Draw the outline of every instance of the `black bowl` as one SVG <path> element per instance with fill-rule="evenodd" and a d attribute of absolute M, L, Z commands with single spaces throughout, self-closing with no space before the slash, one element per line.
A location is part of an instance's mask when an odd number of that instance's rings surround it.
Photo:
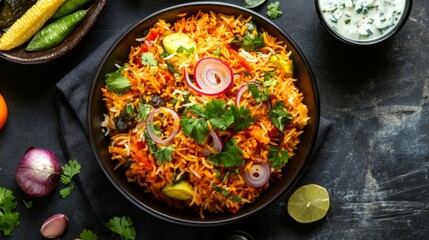
<path fill-rule="evenodd" d="M 405 0 L 405 4 L 404 11 L 401 17 L 398 21 L 395 26 L 383 35 L 379 37 L 371 39 L 353 39 L 349 37 L 343 35 L 331 27 L 328 22 L 329 20 L 324 17 L 321 9 L 320 8 L 320 0 L 314 0 L 316 9 L 319 19 L 324 27 L 337 39 L 345 43 L 352 45 L 361 46 L 365 46 L 374 45 L 382 42 L 390 38 L 400 31 L 405 24 L 412 10 L 413 0 Z"/>
<path fill-rule="evenodd" d="M 88 106 L 88 124 L 90 141 L 95 155 L 103 171 L 114 186 L 130 201 L 144 211 L 161 219 L 179 224 L 195 226 L 213 226 L 231 223 L 242 219 L 261 211 L 275 202 L 289 190 L 302 174 L 309 160 L 317 134 L 319 123 L 319 98 L 315 79 L 308 63 L 301 51 L 298 47 L 285 32 L 265 18 L 248 9 L 230 4 L 210 2 L 199 2 L 174 6 L 155 13 L 142 20 L 125 32 L 113 46 L 104 58 L 94 80 L 90 94 Z M 294 61 L 295 77 L 299 79 L 297 85 L 305 98 L 304 103 L 308 106 L 310 119 L 301 136 L 301 141 L 295 155 L 283 170 L 284 176 L 274 183 L 270 184 L 270 188 L 261 195 L 254 203 L 248 204 L 235 214 L 229 213 L 215 214 L 205 213 L 205 220 L 200 219 L 198 213 L 191 209 L 187 210 L 181 210 L 168 207 L 165 203 L 152 199 L 152 195 L 142 193 L 142 188 L 132 183 L 128 183 L 123 171 L 114 169 L 115 163 L 110 160 L 110 155 L 108 151 L 109 139 L 103 135 L 100 125 L 104 118 L 103 114 L 106 110 L 100 89 L 105 85 L 105 75 L 115 70 L 115 64 L 122 64 L 127 61 L 130 46 L 139 44 L 134 39 L 141 37 L 143 32 L 152 26 L 160 19 L 164 19 L 168 22 L 175 21 L 180 13 L 196 14 L 198 11 L 207 9 L 216 12 L 232 15 L 252 16 L 254 22 L 272 35 L 285 42 L 292 53 L 291 57 Z"/>

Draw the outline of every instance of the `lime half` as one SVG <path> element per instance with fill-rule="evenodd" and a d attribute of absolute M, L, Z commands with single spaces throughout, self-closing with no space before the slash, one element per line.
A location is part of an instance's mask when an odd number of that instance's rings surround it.
<path fill-rule="evenodd" d="M 290 197 L 288 203 L 287 209 L 290 216 L 298 222 L 303 223 L 309 223 L 317 221 L 323 218 L 327 213 L 330 206 L 329 195 L 326 189 L 318 185 L 314 184 L 308 184 L 310 185 L 305 185 L 297 189 Z"/>
<path fill-rule="evenodd" d="M 246 8 L 255 8 L 263 4 L 266 0 L 244 0 L 243 6 Z"/>

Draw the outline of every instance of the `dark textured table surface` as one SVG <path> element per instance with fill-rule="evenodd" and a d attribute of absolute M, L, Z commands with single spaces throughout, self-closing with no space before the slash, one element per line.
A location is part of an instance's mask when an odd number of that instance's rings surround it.
<path fill-rule="evenodd" d="M 188 235 L 200 238 L 218 239 L 225 233 L 236 230 L 246 231 L 256 239 L 429 239 L 429 54 L 429 18 L 428 14 L 429 0 L 415 0 L 409 19 L 401 31 L 391 39 L 379 45 L 368 47 L 348 46 L 333 38 L 320 23 L 312 0 L 280 0 L 283 16 L 273 21 L 289 34 L 300 47 L 308 59 L 317 79 L 321 103 L 321 116 L 334 122 L 324 144 L 314 157 L 308 170 L 297 185 L 314 183 L 327 187 L 331 198 L 331 208 L 326 218 L 314 224 L 302 225 L 295 223 L 288 215 L 285 208 L 290 192 L 261 214 L 230 226 L 211 228 L 191 228 L 160 222 L 156 229 L 143 225 L 136 226 L 139 239 L 188 239 Z M 132 0 L 112 1 L 108 2 L 95 25 L 79 45 L 65 56 L 48 63 L 36 65 L 21 65 L 0 59 L 0 92 L 7 101 L 9 112 L 7 124 L 0 132 L 0 186 L 13 190 L 19 200 L 21 223 L 10 239 L 40 239 L 39 229 L 45 219 L 55 213 L 65 213 L 71 221 L 63 239 L 74 239 L 85 228 L 101 233 L 105 231 L 103 225 L 85 205 L 78 190 L 68 199 L 59 199 L 58 191 L 45 198 L 36 200 L 32 208 L 26 210 L 21 201 L 25 196 L 19 191 L 14 178 L 15 165 L 30 145 L 52 150 L 62 161 L 66 161 L 61 146 L 57 123 L 56 100 L 56 83 L 84 59 L 110 36 L 121 30 L 125 26 L 166 7 L 187 1 L 160 0 L 156 1 Z M 258 12 L 265 15 L 267 9 L 265 4 Z M 242 5 L 242 0 L 225 2 Z"/>

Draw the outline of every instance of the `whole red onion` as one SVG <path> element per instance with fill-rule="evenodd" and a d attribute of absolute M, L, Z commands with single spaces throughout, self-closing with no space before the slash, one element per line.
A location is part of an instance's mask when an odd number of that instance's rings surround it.
<path fill-rule="evenodd" d="M 61 163 L 51 151 L 44 149 L 30 147 L 24 155 L 19 161 L 16 168 L 15 177 L 20 188 L 30 196 L 35 197 L 43 197 L 47 195 L 55 188 L 59 181 L 62 171 Z"/>

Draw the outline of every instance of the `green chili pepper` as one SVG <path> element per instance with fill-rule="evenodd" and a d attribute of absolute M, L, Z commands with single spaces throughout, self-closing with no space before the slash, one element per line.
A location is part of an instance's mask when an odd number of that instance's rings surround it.
<path fill-rule="evenodd" d="M 88 10 L 81 10 L 74 13 L 70 14 L 55 21 L 47 25 L 40 30 L 32 39 L 27 46 L 26 51 L 41 51 L 49 49 L 57 45 L 63 41 L 67 37 L 68 37 L 78 24 L 84 19 L 87 14 Z"/>
<path fill-rule="evenodd" d="M 55 19 L 60 18 L 69 14 L 77 10 L 83 6 L 87 4 L 93 0 L 67 0 L 66 2 L 62 4 L 58 10 L 54 13 L 53 18 Z"/>

